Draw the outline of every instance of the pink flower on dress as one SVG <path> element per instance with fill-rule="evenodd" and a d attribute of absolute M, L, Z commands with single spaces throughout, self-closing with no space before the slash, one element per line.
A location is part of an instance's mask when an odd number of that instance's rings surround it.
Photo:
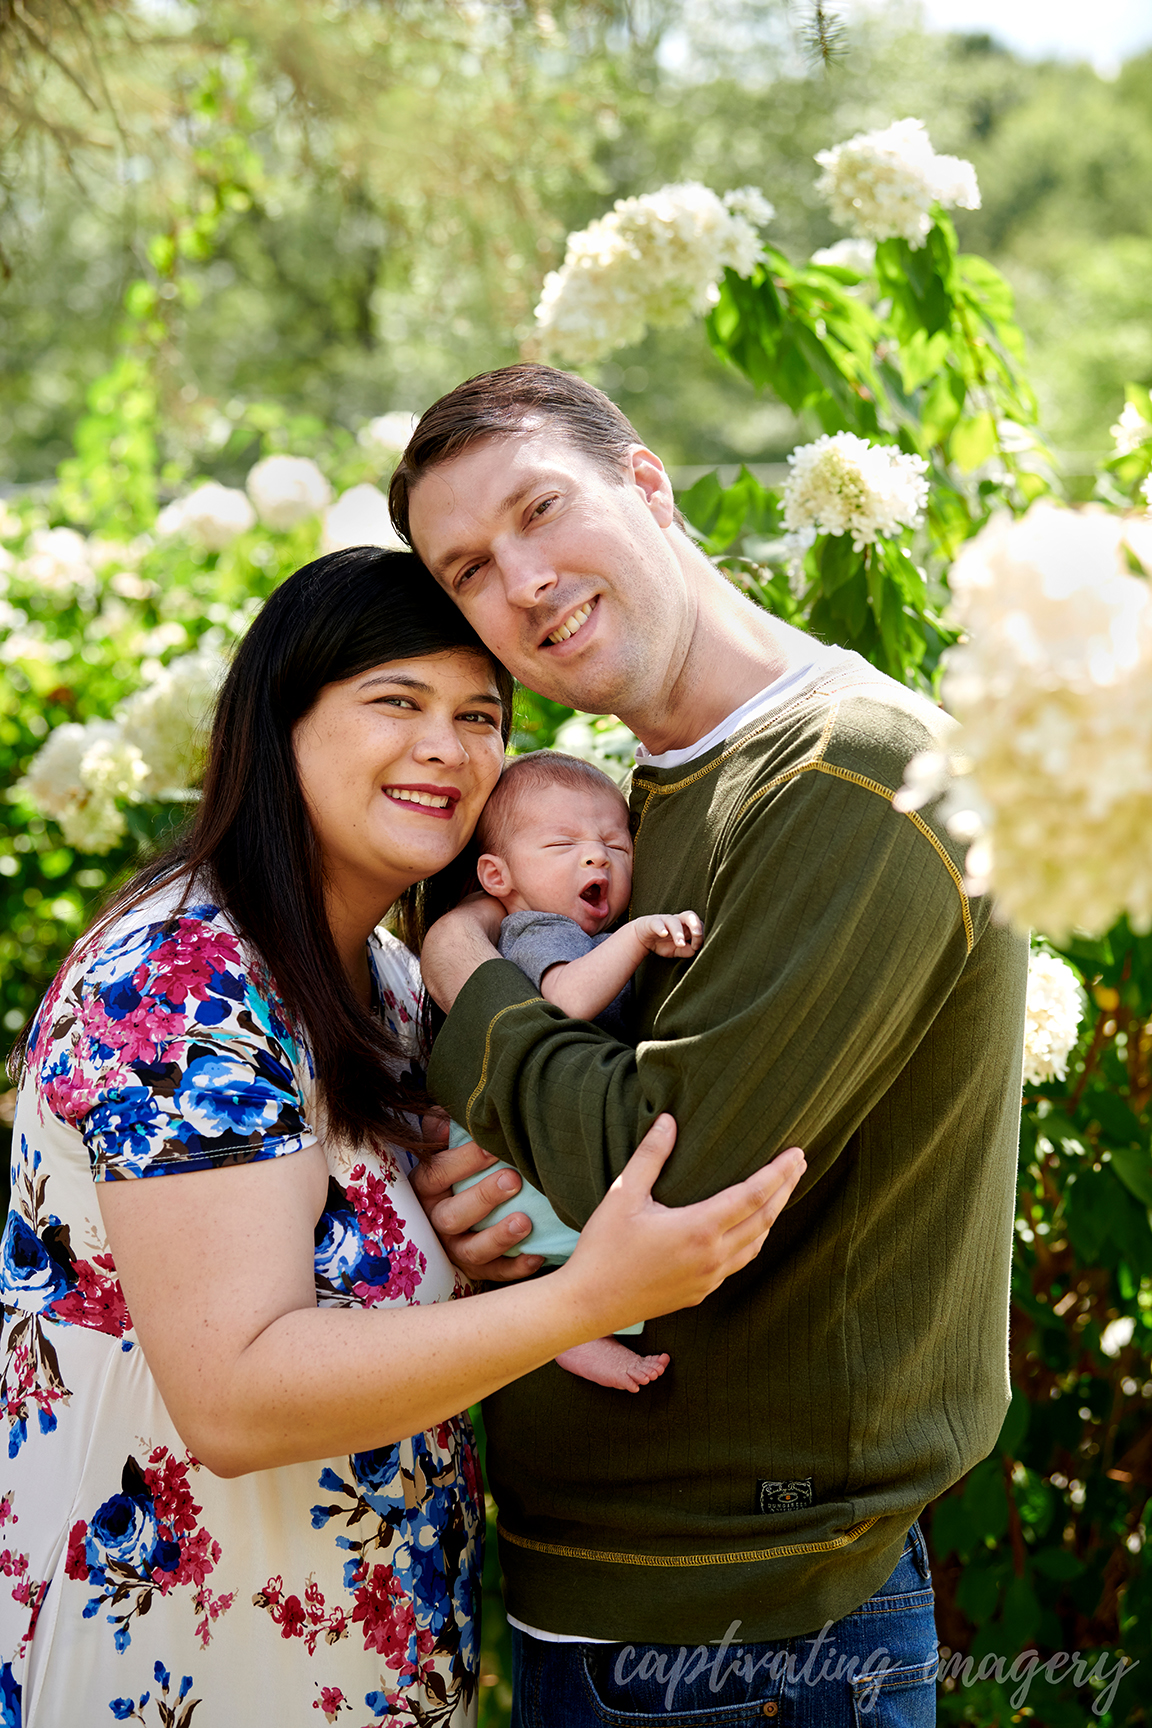
<path fill-rule="evenodd" d="M 186 1024 L 183 1012 L 173 1010 L 153 996 L 145 995 L 137 1006 L 121 1017 L 110 1018 L 100 996 L 94 995 L 83 1004 L 81 1022 L 86 1036 L 92 1042 L 115 1050 L 124 1065 L 137 1061 L 153 1063 L 175 1043 L 184 1040 Z M 106 1088 L 110 1078 L 106 1069 L 102 1078 Z"/>
<path fill-rule="evenodd" d="M 151 976 L 154 987 L 171 1002 L 183 1004 L 189 994 L 197 1001 L 209 1000 L 211 978 L 231 967 L 238 970 L 243 966 L 237 938 L 230 932 L 193 919 L 178 919 L 174 931 L 150 954 L 133 975 L 133 984 L 140 991 Z"/>
<path fill-rule="evenodd" d="M 358 1223 L 369 1253 L 380 1253 L 399 1245 L 404 1239 L 404 1232 L 395 1208 L 389 1196 L 387 1184 L 377 1175 L 369 1171 L 363 1163 L 355 1165 L 351 1173 L 351 1181 L 346 1193 L 355 1210 Z"/>
<path fill-rule="evenodd" d="M 74 1264 L 77 1283 L 75 1288 L 56 1300 L 51 1309 L 52 1318 L 65 1323 L 81 1325 L 114 1337 L 122 1337 L 132 1324 L 121 1286 L 115 1274 L 115 1263 L 110 1255 L 96 1255 L 93 1262 L 78 1259 Z"/>

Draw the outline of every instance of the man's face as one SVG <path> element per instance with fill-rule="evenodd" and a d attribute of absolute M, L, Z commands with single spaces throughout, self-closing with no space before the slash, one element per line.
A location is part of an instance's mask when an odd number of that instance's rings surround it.
<path fill-rule="evenodd" d="M 552 426 L 479 443 L 427 473 L 412 490 L 409 521 L 416 550 L 494 654 L 528 687 L 577 709 L 639 717 L 666 700 L 687 654 L 694 620 L 694 600 L 669 532 L 673 508 L 671 489 L 659 461 L 640 446 L 633 450 L 617 484 Z"/>

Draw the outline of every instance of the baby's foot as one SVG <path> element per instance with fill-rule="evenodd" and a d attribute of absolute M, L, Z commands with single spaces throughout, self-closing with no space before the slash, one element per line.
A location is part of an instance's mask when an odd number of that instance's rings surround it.
<path fill-rule="evenodd" d="M 670 1360 L 667 1354 L 639 1356 L 613 1337 L 605 1337 L 565 1351 L 555 1359 L 558 1365 L 570 1372 L 597 1384 L 634 1393 L 662 1375 Z"/>

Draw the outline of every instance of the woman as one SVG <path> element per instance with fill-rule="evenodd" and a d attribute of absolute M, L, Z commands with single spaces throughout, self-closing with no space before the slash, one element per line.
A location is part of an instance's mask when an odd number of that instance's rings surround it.
<path fill-rule="evenodd" d="M 293 1724 L 384 1719 L 456 1728 L 474 1713 L 482 1501 L 466 1406 L 573 1344 L 702 1297 L 755 1252 L 802 1168 L 798 1157 L 700 1207 L 669 1212 L 649 1192 L 674 1135 L 664 1118 L 590 1223 L 569 1266 L 543 1281 L 453 1302 L 465 1292 L 408 1186 L 420 1096 L 407 1062 L 420 1016 L 419 979 L 409 951 L 373 930 L 389 907 L 415 942 L 425 917 L 460 890 L 464 847 L 503 762 L 511 684 L 414 558 L 362 548 L 325 557 L 296 574 L 268 602 L 239 649 L 218 704 L 203 799 L 190 837 L 139 875 L 63 967 L 29 1032 L 17 1110 L 13 1202 L 3 1244 L 9 1465 L 0 1510 L 8 1552 L 0 1557 L 0 1720 L 44 1728 L 128 1720 L 160 1725 Z"/>

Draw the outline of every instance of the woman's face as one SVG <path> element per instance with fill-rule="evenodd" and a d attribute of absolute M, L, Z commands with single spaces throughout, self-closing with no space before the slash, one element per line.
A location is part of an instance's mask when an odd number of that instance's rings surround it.
<path fill-rule="evenodd" d="M 501 732 L 502 706 L 488 658 L 462 649 L 387 663 L 323 688 L 314 704 L 294 728 L 293 741 L 300 784 L 324 858 L 328 886 L 350 912 L 363 911 L 371 926 L 407 886 L 443 868 L 463 849 L 500 771 L 504 750 Z"/>

